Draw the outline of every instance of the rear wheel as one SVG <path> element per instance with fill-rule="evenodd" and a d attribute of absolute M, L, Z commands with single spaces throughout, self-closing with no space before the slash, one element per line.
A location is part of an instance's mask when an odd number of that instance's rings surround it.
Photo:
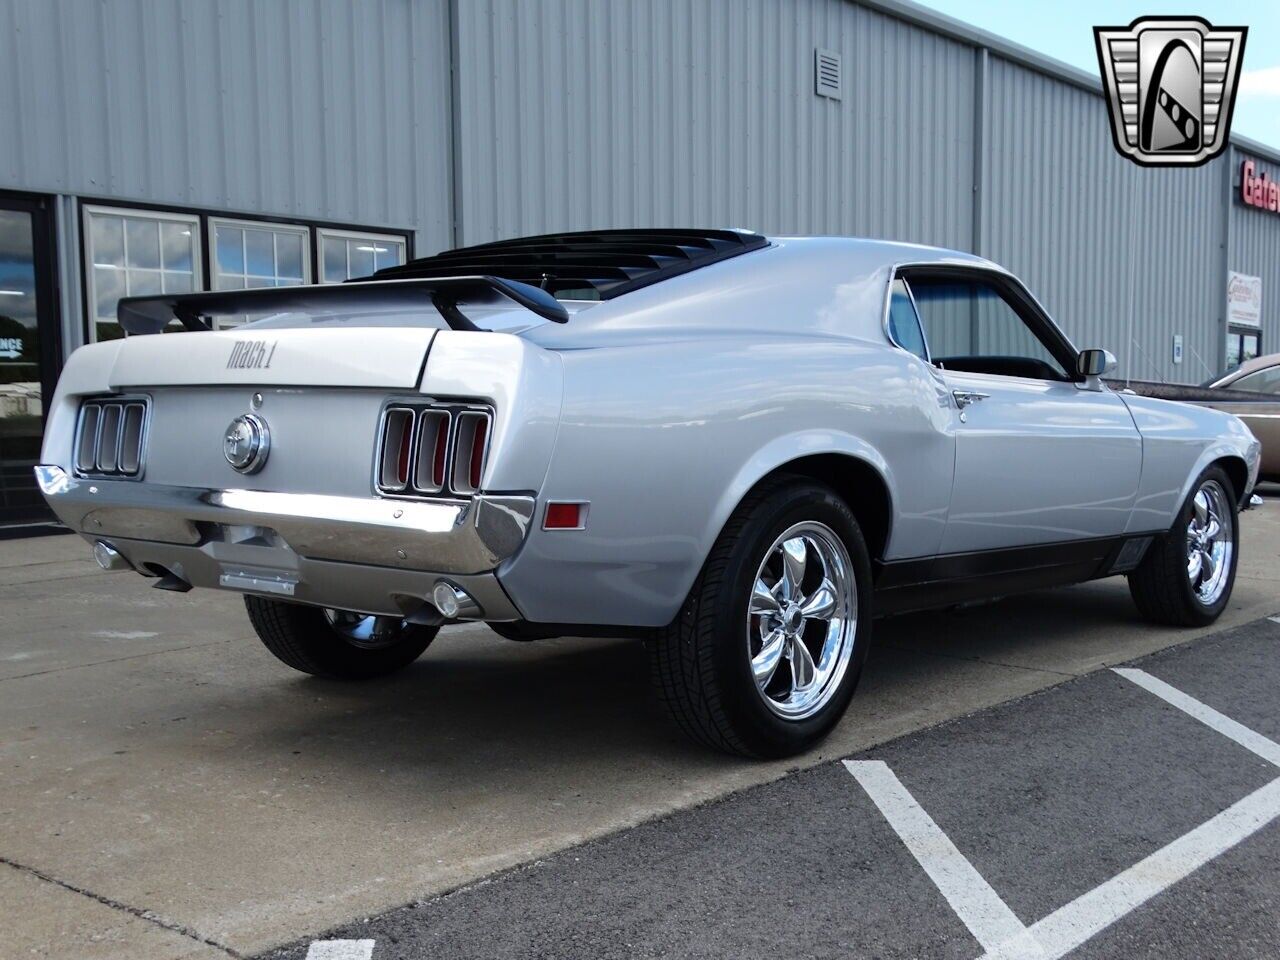
<path fill-rule="evenodd" d="M 435 637 L 438 628 L 411 624 L 399 618 L 328 609 L 246 595 L 245 604 L 254 630 L 268 650 L 284 663 L 302 672 L 333 679 L 360 680 L 382 676 L 401 669 L 416 660 Z"/>
<path fill-rule="evenodd" d="M 1211 466 L 1199 477 L 1168 536 L 1152 546 L 1142 563 L 1129 577 L 1130 591 L 1140 612 L 1148 619 L 1161 624 L 1184 626 L 1203 626 L 1214 622 L 1228 603 L 1233 588 L 1238 560 L 1238 521 L 1237 506 L 1230 480 L 1220 467 Z"/>
<path fill-rule="evenodd" d="M 821 740 L 841 718 L 854 691 L 866 656 L 871 624 L 870 560 L 858 523 L 847 506 L 829 487 L 792 477 L 751 494 L 726 525 L 679 615 L 651 644 L 651 670 L 658 696 L 676 723 L 693 738 L 718 749 L 749 756 L 780 757 L 802 752 Z"/>

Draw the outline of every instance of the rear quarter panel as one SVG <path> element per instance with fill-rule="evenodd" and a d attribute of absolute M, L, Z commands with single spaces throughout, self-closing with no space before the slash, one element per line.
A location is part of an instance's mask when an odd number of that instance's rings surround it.
<path fill-rule="evenodd" d="M 954 462 L 951 410 L 938 382 L 923 362 L 900 350 L 856 339 L 755 334 L 749 337 L 711 336 L 564 352 L 564 400 L 559 433 L 541 499 L 591 501 L 586 531 L 534 531 L 519 555 L 500 572 L 503 583 L 529 620 L 657 626 L 673 619 L 720 530 L 741 498 L 760 478 L 789 461 L 812 454 L 841 453 L 864 460 L 882 473 L 894 499 L 887 555 L 896 558 L 929 555 L 937 550 L 945 523 Z"/>

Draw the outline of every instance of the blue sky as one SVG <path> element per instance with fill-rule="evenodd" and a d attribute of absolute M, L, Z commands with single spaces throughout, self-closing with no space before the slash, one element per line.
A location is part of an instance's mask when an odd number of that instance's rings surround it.
<path fill-rule="evenodd" d="M 1234 2 L 1175 4 L 1073 0 L 1067 3 L 1009 2 L 1005 0 L 921 0 L 926 6 L 1097 75 L 1098 67 L 1092 27 L 1096 25 L 1125 25 L 1140 16 L 1194 14 L 1218 25 L 1244 25 L 1249 28 L 1242 76 L 1231 131 L 1280 149 L 1280 1 L 1256 0 L 1252 3 Z"/>

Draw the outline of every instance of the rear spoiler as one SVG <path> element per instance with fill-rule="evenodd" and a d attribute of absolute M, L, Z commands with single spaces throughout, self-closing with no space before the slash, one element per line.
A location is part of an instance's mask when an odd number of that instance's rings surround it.
<path fill-rule="evenodd" d="M 492 276 L 455 277 L 372 281 L 123 298 L 118 303 L 118 320 L 127 335 L 146 335 L 159 333 L 176 318 L 187 331 L 209 331 L 208 317 L 257 313 L 300 312 L 325 314 L 356 310 L 411 307 L 432 304 L 453 330 L 481 330 L 459 310 L 458 302 L 489 303 L 505 298 L 550 321 L 566 323 L 569 316 L 564 306 L 546 291 L 527 284 Z"/>

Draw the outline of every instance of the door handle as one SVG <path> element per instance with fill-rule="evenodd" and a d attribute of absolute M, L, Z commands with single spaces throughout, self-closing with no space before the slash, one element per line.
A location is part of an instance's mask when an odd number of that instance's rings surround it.
<path fill-rule="evenodd" d="M 972 404 L 989 398 L 989 394 L 974 391 L 960 390 L 953 390 L 953 396 L 959 409 L 963 410 L 968 406 Z"/>

